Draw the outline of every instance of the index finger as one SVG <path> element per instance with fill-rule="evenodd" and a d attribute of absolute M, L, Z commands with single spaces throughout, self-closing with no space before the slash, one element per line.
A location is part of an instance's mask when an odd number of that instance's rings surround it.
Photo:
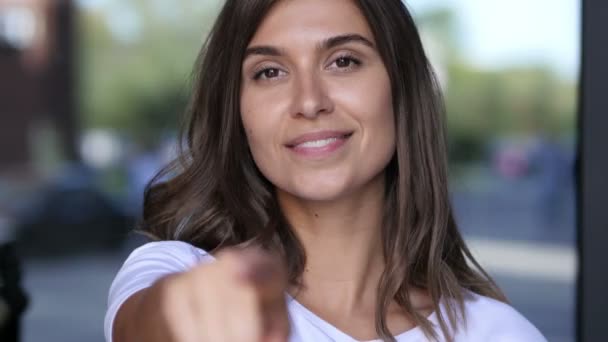
<path fill-rule="evenodd" d="M 288 282 L 286 267 L 281 258 L 277 256 L 258 249 L 247 249 L 239 251 L 240 257 L 242 261 L 241 278 L 256 288 L 260 297 L 263 301 L 272 300 L 279 300 L 284 301 L 284 297 Z"/>

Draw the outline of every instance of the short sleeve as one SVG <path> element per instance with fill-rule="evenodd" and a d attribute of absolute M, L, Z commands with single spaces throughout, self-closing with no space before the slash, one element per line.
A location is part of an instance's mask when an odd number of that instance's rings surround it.
<path fill-rule="evenodd" d="M 489 340 L 499 342 L 513 342 L 517 341 L 534 342 L 547 342 L 547 340 L 537 328 L 519 313 L 512 308 L 512 314 L 508 316 L 504 315 L 502 324 L 496 327 L 489 335 Z"/>
<path fill-rule="evenodd" d="M 468 300 L 466 304 L 467 318 L 467 328 L 455 341 L 480 342 L 490 341 L 497 342 L 547 342 L 547 340 L 537 328 L 513 307 L 507 304 L 494 299 L 475 294 L 474 293 L 472 299 Z"/>
<path fill-rule="evenodd" d="M 186 271 L 200 263 L 213 260 L 212 256 L 204 251 L 187 243 L 178 241 L 159 241 L 157 242 L 150 242 L 136 249 L 130 254 L 117 274 L 110 288 L 108 299 L 108 306 L 104 323 L 105 338 L 107 342 L 112 342 L 112 329 L 114 319 L 121 305 L 131 296 L 137 292 L 152 285 L 158 280 L 168 275 Z"/>

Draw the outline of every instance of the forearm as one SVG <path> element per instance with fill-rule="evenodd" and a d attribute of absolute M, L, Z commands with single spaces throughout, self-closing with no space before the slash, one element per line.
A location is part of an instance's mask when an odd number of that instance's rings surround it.
<path fill-rule="evenodd" d="M 170 276 L 162 279 L 152 286 L 136 293 L 129 298 L 120 308 L 116 316 L 112 330 L 113 342 L 130 342 L 134 341 L 159 342 L 176 342 L 176 339 L 172 335 L 162 310 L 160 310 L 163 297 L 164 285 Z"/>

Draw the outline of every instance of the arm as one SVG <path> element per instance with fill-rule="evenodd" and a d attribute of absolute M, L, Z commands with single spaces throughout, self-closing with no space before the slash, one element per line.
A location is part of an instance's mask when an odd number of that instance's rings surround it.
<path fill-rule="evenodd" d="M 119 341 L 152 341 L 156 339 L 164 341 L 172 341 L 164 336 L 169 333 L 163 323 L 163 313 L 159 312 L 168 281 L 200 264 L 210 262 L 214 259 L 203 251 L 183 242 L 171 241 L 149 243 L 133 251 L 127 259 L 117 274 L 110 289 L 104 329 L 106 342 Z M 152 335 L 151 337 L 139 338 L 138 334 Z"/>
<path fill-rule="evenodd" d="M 150 287 L 139 291 L 134 294 L 121 305 L 114 321 L 112 332 L 112 341 L 117 342 L 140 341 L 159 342 L 171 342 L 176 341 L 175 337 L 171 334 L 165 318 L 160 310 L 163 294 L 163 288 L 169 276 L 158 281 L 157 283 Z"/>
<path fill-rule="evenodd" d="M 151 248 L 144 252 L 136 250 L 129 258 L 117 276 L 110 291 L 110 304 L 106 318 L 106 342 L 147 341 L 191 342 L 212 341 L 259 341 L 272 335 L 279 342 L 287 339 L 289 328 L 284 293 L 287 283 L 285 268 L 279 259 L 256 250 L 227 250 L 213 263 L 198 263 L 187 258 L 188 254 L 176 255 L 185 250 L 181 248 L 162 250 Z M 193 248 L 185 243 L 186 248 Z"/>

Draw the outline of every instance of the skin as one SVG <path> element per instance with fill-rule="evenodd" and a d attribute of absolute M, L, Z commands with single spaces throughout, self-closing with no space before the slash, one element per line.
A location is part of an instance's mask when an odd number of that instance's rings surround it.
<path fill-rule="evenodd" d="M 358 340 L 377 339 L 374 323 L 377 286 L 384 266 L 380 232 L 384 202 L 384 170 L 395 152 L 394 122 L 390 81 L 367 22 L 356 6 L 350 0 L 285 0 L 275 6 L 261 24 L 249 45 L 250 54 L 244 59 L 242 67 L 241 114 L 250 148 L 256 164 L 266 178 L 275 185 L 280 206 L 302 243 L 307 253 L 307 264 L 303 279 L 304 286 L 299 292 L 287 287 L 285 268 L 279 260 L 255 250 L 226 249 L 219 254 L 216 262 L 199 266 L 187 272 L 169 276 L 129 298 L 117 313 L 113 332 L 115 341 L 253 341 L 287 341 L 288 325 L 284 294 L 289 291 L 301 304 L 340 330 Z M 286 143 L 303 134 L 324 130 L 348 131 L 353 133 L 339 149 L 321 157 L 309 158 L 293 152 Z M 395 303 L 391 305 L 387 319 L 389 330 L 396 335 L 415 326 Z M 421 314 L 430 315 L 431 302 L 426 293 L 412 288 L 412 304 Z"/>
<path fill-rule="evenodd" d="M 381 186 L 379 176 L 394 154 L 395 146 L 392 100 L 389 78 L 376 48 L 374 40 L 365 19 L 351 1 L 319 1 L 285 1 L 278 4 L 267 16 L 249 44 L 249 48 L 271 47 L 282 55 L 276 56 L 262 53 L 248 55 L 243 64 L 243 82 L 241 100 L 242 119 L 256 165 L 284 196 L 294 197 L 296 201 L 338 202 L 348 198 L 360 197 L 357 192 L 374 180 L 377 188 Z M 297 157 L 284 144 L 302 134 L 322 130 L 338 130 L 355 131 L 346 146 L 332 156 L 318 160 Z M 319 46 L 329 39 L 346 35 L 358 35 L 367 41 L 355 40 L 329 48 Z"/>
<path fill-rule="evenodd" d="M 287 281 L 284 267 L 279 260 L 256 250 L 238 250 L 232 249 L 220 252 L 216 257 L 216 262 L 200 265 L 187 272 L 169 275 L 158 281 L 154 285 L 131 296 L 121 307 L 116 316 L 113 327 L 113 341 L 120 342 L 134 341 L 169 342 L 283 342 L 287 340 L 289 329 L 284 293 Z"/>
<path fill-rule="evenodd" d="M 395 152 L 394 120 L 390 80 L 367 22 L 355 4 L 348 0 L 282 1 L 267 15 L 248 47 L 254 52 L 244 60 L 241 105 L 242 119 L 256 165 L 275 186 L 281 207 L 307 251 L 307 269 L 303 278 L 305 289 L 297 293 L 298 301 L 332 324 L 356 338 L 371 339 L 376 337 L 374 322 L 376 291 L 383 266 L 380 231 L 384 201 L 384 170 Z M 284 146 L 286 142 L 301 134 L 321 130 L 346 130 L 355 132 L 343 147 L 325 158 L 303 158 Z M 414 327 L 394 304 L 388 322 L 395 334 Z M 426 314 L 430 314 L 428 297 L 417 291 L 413 302 Z M 357 36 L 333 47 L 325 43 L 333 37 Z"/>

